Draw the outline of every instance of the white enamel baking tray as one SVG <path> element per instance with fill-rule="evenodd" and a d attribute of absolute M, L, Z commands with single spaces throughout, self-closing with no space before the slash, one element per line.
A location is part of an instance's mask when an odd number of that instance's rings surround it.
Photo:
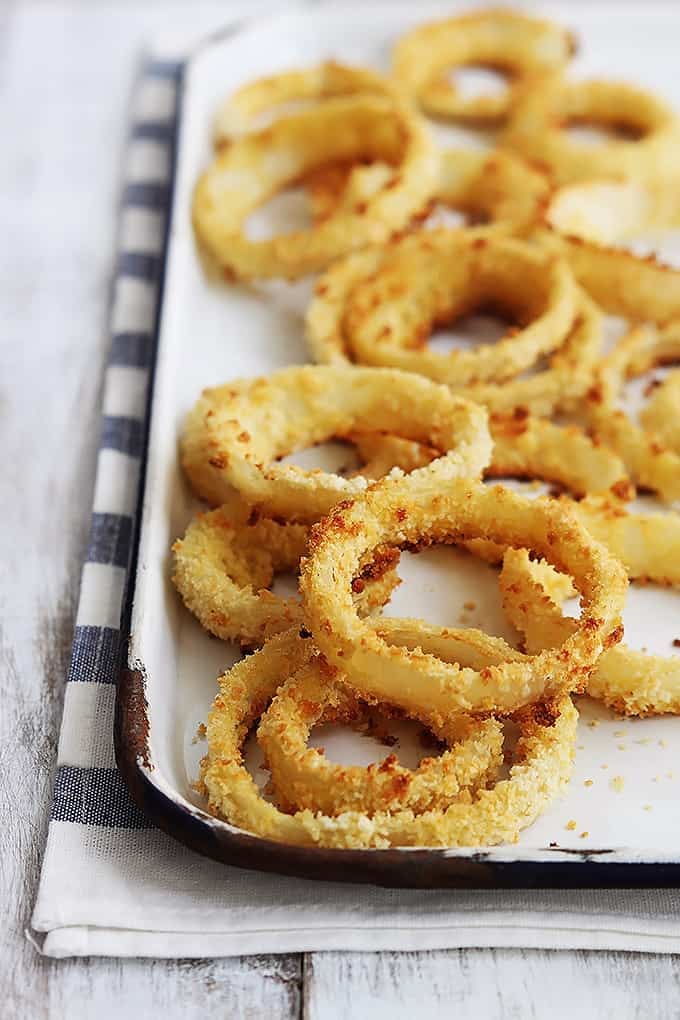
<path fill-rule="evenodd" d="M 181 421 L 203 387 L 307 361 L 302 320 L 313 282 L 241 286 L 208 282 L 197 256 L 190 220 L 191 188 L 211 154 L 211 125 L 217 106 L 231 91 L 253 77 L 330 58 L 387 69 L 393 40 L 412 24 L 457 9 L 454 5 L 377 5 L 307 8 L 275 16 L 211 38 L 190 57 L 184 71 L 174 193 L 157 351 L 142 517 L 135 576 L 131 589 L 129 653 L 119 688 L 116 741 L 119 764 L 135 800 L 157 824 L 198 851 L 233 864 L 306 876 L 395 885 L 604 885 L 675 884 L 680 878 L 680 766 L 676 764 L 680 719 L 621 721 L 600 706 L 582 698 L 576 763 L 570 787 L 513 846 L 481 850 L 332 851 L 286 847 L 250 836 L 210 816 L 192 787 L 205 746 L 194 736 L 214 697 L 216 676 L 237 659 L 237 650 L 209 637 L 183 607 L 170 582 L 169 548 L 197 509 L 178 468 L 177 444 Z M 680 12 L 670 6 L 583 5 L 540 9 L 576 30 L 583 44 L 573 66 L 573 76 L 596 74 L 625 78 L 654 89 L 680 106 L 680 79 L 677 64 Z M 465 601 L 477 603 L 466 622 L 516 641 L 502 617 L 494 570 L 452 550 L 431 550 L 414 557 L 405 554 L 399 571 L 404 580 L 386 611 L 392 615 L 422 615 L 433 622 L 456 624 Z M 672 638 L 680 635 L 680 596 L 674 591 L 632 587 L 625 619 L 627 643 L 666 655 L 672 653 Z M 365 763 L 389 752 L 369 739 L 326 732 L 322 740 L 330 756 Z M 283 226 L 300 212 L 296 196 L 258 214 L 253 230 Z M 464 133 L 435 127 L 444 142 L 483 144 Z M 414 751 L 406 734 L 401 737 L 403 761 L 412 763 Z"/>

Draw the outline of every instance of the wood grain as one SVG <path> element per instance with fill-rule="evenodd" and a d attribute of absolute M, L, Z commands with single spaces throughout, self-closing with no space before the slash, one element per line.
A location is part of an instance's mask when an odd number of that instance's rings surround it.
<path fill-rule="evenodd" d="M 642 1020 L 670 1020 L 680 1015 L 680 959 L 636 954 L 580 952 L 466 950 L 457 952 L 353 954 L 316 954 L 305 959 L 304 1020 L 350 1020 L 361 1015 L 376 1020 L 411 1020 L 419 1016 L 432 1020 L 454 1017 L 458 1020 L 526 1020 L 547 1018 L 557 1020 L 590 1017 Z"/>
<path fill-rule="evenodd" d="M 114 246 L 116 204 L 129 82 L 140 41 L 159 26 L 209 27 L 252 6 L 199 0 L 191 5 L 165 0 L 147 3 L 69 2 L 0 4 L 0 115 L 6 140 L 0 165 L 0 320 L 3 324 L 0 399 L 4 456 L 0 482 L 0 564 L 0 981 L 2 1018 L 164 1018 L 218 1017 L 325 1020 L 348 1017 L 502 1018 L 561 1017 L 667 1018 L 680 1016 L 680 964 L 676 958 L 629 954 L 480 951 L 394 954 L 336 953 L 258 957 L 212 961 L 48 960 L 40 957 L 24 936 L 36 889 L 82 557 L 87 536 L 99 423 L 100 384 L 107 341 L 106 324 Z"/>

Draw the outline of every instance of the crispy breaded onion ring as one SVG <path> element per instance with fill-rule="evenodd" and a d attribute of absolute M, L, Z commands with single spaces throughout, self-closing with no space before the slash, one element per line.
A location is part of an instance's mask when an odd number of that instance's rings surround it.
<path fill-rule="evenodd" d="M 382 430 L 435 447 L 440 455 L 435 463 L 439 479 L 479 475 L 490 459 L 491 443 L 484 409 L 423 378 L 394 370 L 310 365 L 283 369 L 266 377 L 238 381 L 205 392 L 187 419 L 181 449 L 183 466 L 196 493 L 209 501 L 220 503 L 235 487 L 248 503 L 262 506 L 268 514 L 289 520 L 316 521 L 338 501 L 361 492 L 368 482 L 361 476 L 350 478 L 276 462 L 296 450 L 335 438 L 344 438 L 356 431 Z"/>
<path fill-rule="evenodd" d="M 566 64 L 576 49 L 573 35 L 558 25 L 505 9 L 490 9 L 418 26 L 399 40 L 393 54 L 394 74 L 414 95 L 427 113 L 440 117 L 473 122 L 500 120 L 506 116 L 517 90 L 526 79 L 533 80 Z M 449 70 L 472 65 L 481 66 L 508 73 L 508 90 L 500 95 L 484 95 L 468 98 L 461 96 L 445 74 Z"/>
<path fill-rule="evenodd" d="M 360 498 L 336 507 L 311 532 L 308 558 L 303 563 L 299 582 L 308 625 L 321 651 L 363 698 L 378 699 L 413 713 L 424 703 L 435 719 L 459 712 L 507 714 L 532 701 L 579 687 L 604 648 L 620 636 L 620 616 L 628 583 L 622 566 L 556 501 L 528 499 L 499 486 L 487 487 L 476 481 L 456 480 L 444 484 L 426 469 L 402 478 L 388 478 L 374 484 Z M 582 597 L 582 614 L 576 631 L 560 649 L 521 663 L 502 663 L 479 671 L 459 668 L 424 652 L 393 647 L 378 635 L 372 625 L 358 619 L 351 597 L 351 580 L 358 564 L 373 548 L 459 542 L 479 537 L 514 546 L 527 546 L 572 578 Z"/>
<path fill-rule="evenodd" d="M 483 473 L 485 477 L 510 477 L 556 483 L 564 487 L 577 497 L 598 493 L 610 496 L 609 501 L 573 504 L 570 500 L 568 506 L 587 524 L 595 516 L 598 527 L 594 537 L 608 546 L 606 521 L 611 518 L 618 520 L 617 510 L 623 500 L 633 499 L 635 492 L 620 458 L 605 446 L 595 444 L 578 426 L 561 426 L 520 413 L 509 417 L 491 416 L 490 425 L 493 442 L 492 461 Z M 408 472 L 431 461 L 433 453 L 425 447 L 395 437 L 369 433 L 352 437 L 360 456 L 366 460 L 376 479 L 388 474 L 396 466 Z M 464 544 L 473 552 L 490 562 L 501 562 L 506 546 L 482 539 L 474 539 Z M 626 540 L 622 539 L 611 551 L 622 560 L 621 549 Z"/>
<path fill-rule="evenodd" d="M 216 146 L 222 146 L 255 129 L 260 115 L 292 102 L 316 101 L 359 94 L 390 96 L 395 94 L 394 83 L 380 75 L 364 68 L 352 67 L 330 61 L 302 70 L 290 70 L 257 79 L 241 87 L 220 107 L 214 123 L 214 138 Z"/>
<path fill-rule="evenodd" d="M 572 411 L 592 383 L 594 370 L 602 347 L 602 314 L 583 291 L 579 298 L 579 311 L 574 324 L 564 342 L 551 357 L 548 367 L 531 374 L 515 378 L 503 383 L 480 383 L 465 387 L 464 391 L 470 398 L 499 414 L 508 415 L 519 409 L 536 416 L 549 416 L 558 411 Z"/>
<path fill-rule="evenodd" d="M 646 716 L 680 712 L 680 656 L 664 657 L 636 651 L 620 643 L 604 652 L 587 684 L 586 693 L 600 700 L 619 713 L 634 716 Z M 546 577 L 537 578 L 534 573 L 534 566 L 525 549 L 511 549 L 506 552 L 500 579 L 504 608 L 509 620 L 524 636 L 527 652 L 537 654 L 543 649 L 561 645 L 574 630 L 575 620 L 562 615 Z"/>
<path fill-rule="evenodd" d="M 597 444 L 577 425 L 563 426 L 519 412 L 509 416 L 492 415 L 489 422 L 493 444 L 491 463 L 484 471 L 484 477 L 510 477 L 556 483 L 563 486 L 576 496 L 612 491 L 618 500 L 633 499 L 634 491 L 621 458 L 606 447 Z M 436 453 L 421 445 L 391 436 L 370 432 L 354 434 L 351 438 L 361 458 L 368 463 L 371 473 L 364 467 L 364 473 L 375 480 L 388 474 L 394 466 L 407 472 L 431 462 Z"/>
<path fill-rule="evenodd" d="M 541 480 L 560 484 L 576 496 L 613 490 L 621 499 L 630 499 L 635 494 L 621 458 L 610 450 L 593 442 L 582 429 L 574 425 L 561 426 L 539 418 L 519 414 L 507 417 L 493 416 L 490 423 L 493 442 L 492 460 L 485 472 L 485 477 L 511 477 Z"/>
<path fill-rule="evenodd" d="M 634 327 L 602 362 L 598 370 L 595 384 L 589 392 L 585 407 L 590 426 L 596 436 L 619 454 L 636 484 L 654 491 L 665 501 L 670 502 L 680 499 L 680 454 L 665 447 L 660 437 L 640 427 L 617 405 L 626 380 L 643 374 L 657 365 L 680 359 L 680 331 L 674 323 L 665 328 L 660 330 L 648 326 Z"/>
<path fill-rule="evenodd" d="M 594 178 L 563 186 L 553 192 L 543 211 L 543 220 L 549 227 L 563 235 L 574 236 L 600 244 L 611 244 L 652 228 L 672 229 L 680 224 L 680 197 L 677 190 L 677 174 L 667 168 L 659 168 L 643 181 L 629 177 Z"/>
<path fill-rule="evenodd" d="M 676 179 L 666 169 L 665 173 L 656 173 L 644 182 L 636 179 L 599 179 L 583 181 L 555 190 L 542 217 L 547 230 L 538 233 L 542 241 L 564 255 L 582 286 L 609 313 L 634 319 L 663 323 L 680 316 L 680 274 L 677 269 L 652 256 L 641 257 L 620 245 L 626 238 L 657 228 L 671 229 L 680 223 L 680 203 Z"/>
<path fill-rule="evenodd" d="M 680 271 L 652 256 L 640 257 L 624 249 L 585 241 L 575 236 L 555 238 L 553 234 L 546 243 L 566 258 L 578 282 L 601 307 L 607 313 L 635 320 L 642 320 L 664 324 L 680 317 Z"/>
<path fill-rule="evenodd" d="M 509 124 L 502 137 L 503 144 L 548 168 L 556 186 L 603 176 L 630 176 L 644 180 L 646 174 L 653 175 L 660 165 L 674 165 L 680 152 L 680 130 L 673 110 L 656 97 L 643 90 L 621 82 L 601 80 L 566 82 L 558 74 L 542 80 L 539 87 L 530 83 L 516 98 Z M 598 146 L 581 143 L 569 137 L 564 128 L 576 123 L 596 124 L 616 128 L 625 128 L 637 135 L 635 139 L 615 137 Z"/>
<path fill-rule="evenodd" d="M 295 844 L 345 848 L 404 846 L 454 846 L 487 845 L 516 840 L 520 830 L 530 824 L 567 782 L 571 769 L 577 720 L 576 711 L 568 695 L 554 703 L 533 706 L 518 716 L 520 736 L 508 780 L 499 781 L 492 789 L 478 791 L 467 803 L 461 800 L 440 811 L 436 810 L 415 814 L 409 810 L 375 813 L 371 818 L 363 812 L 347 811 L 336 817 L 306 810 L 288 815 L 263 799 L 243 763 L 242 746 L 246 736 L 278 689 L 282 679 L 296 673 L 315 653 L 312 643 L 289 631 L 270 640 L 261 650 L 239 663 L 219 679 L 220 689 L 207 720 L 208 752 L 201 765 L 201 774 L 209 799 L 210 809 L 234 825 L 273 840 Z"/>
<path fill-rule="evenodd" d="M 282 118 L 267 129 L 241 138 L 221 152 L 198 181 L 193 199 L 193 219 L 196 235 L 207 253 L 227 275 L 243 278 L 282 276 L 291 280 L 326 267 L 331 260 L 369 244 L 381 244 L 406 225 L 430 198 L 437 179 L 438 156 L 424 125 L 406 104 L 375 97 L 332 99 L 296 115 Z M 395 168 L 390 180 L 371 199 L 351 210 L 343 210 L 309 231 L 300 231 L 263 240 L 249 240 L 244 232 L 246 219 L 262 203 L 318 166 L 333 160 L 380 159 Z"/>
<path fill-rule="evenodd" d="M 647 431 L 656 434 L 661 442 L 680 455 L 680 370 L 676 369 L 668 374 L 664 379 L 658 381 L 648 401 L 640 413 L 640 422 Z"/>
<path fill-rule="evenodd" d="M 281 571 L 296 571 L 307 546 L 308 529 L 305 525 L 279 522 L 255 513 L 235 493 L 229 501 L 211 512 L 198 515 L 190 524 L 183 539 L 173 544 L 173 581 L 185 604 L 207 630 L 223 640 L 236 640 L 249 647 L 261 644 L 269 637 L 291 627 L 304 625 L 299 599 L 280 597 L 269 590 L 275 574 Z M 361 614 L 373 611 L 386 603 L 399 580 L 393 569 L 396 557 L 388 556 L 367 565 L 359 574 L 353 585 Z"/>
<path fill-rule="evenodd" d="M 552 352 L 563 343 L 576 317 L 578 301 L 573 279 L 565 263 L 526 243 L 510 238 L 479 238 L 474 231 L 440 229 L 409 236 L 387 249 L 368 249 L 333 266 L 319 281 L 307 317 L 307 337 L 314 360 L 335 363 L 351 360 L 364 364 L 384 365 L 421 373 L 437 381 L 460 387 L 479 381 L 502 382 L 533 366 L 542 355 Z M 490 304 L 508 311 L 526 325 L 493 344 L 442 354 L 426 348 L 427 337 L 435 326 Z M 524 286 L 530 277 L 532 288 Z"/>
<path fill-rule="evenodd" d="M 350 722 L 363 716 L 365 707 L 347 688 L 324 675 L 323 659 L 313 659 L 282 685 L 260 722 L 257 733 L 280 803 L 288 809 L 320 811 L 334 816 L 344 811 L 358 811 L 370 814 L 407 808 L 415 812 L 445 807 L 465 789 L 482 785 L 494 776 L 503 760 L 503 727 L 496 719 L 476 720 L 461 716 L 450 719 L 442 726 L 431 724 L 426 711 L 420 710 L 417 717 L 425 726 L 431 726 L 436 737 L 448 745 L 441 756 L 424 758 L 414 771 L 401 766 L 394 754 L 368 768 L 331 763 L 318 749 L 306 747 L 310 731 L 318 722 Z"/>
<path fill-rule="evenodd" d="M 431 201 L 468 215 L 475 226 L 475 235 L 480 237 L 497 235 L 524 236 L 539 222 L 549 195 L 549 186 L 545 177 L 514 154 L 497 151 L 492 153 L 452 148 L 441 153 L 439 180 Z M 353 176 L 354 164 L 332 164 L 317 171 L 305 180 L 314 218 L 320 222 L 338 209 L 352 203 L 383 186 L 391 169 L 383 163 L 361 168 L 362 177 Z"/>
<path fill-rule="evenodd" d="M 627 511 L 618 500 L 602 496 L 589 496 L 575 504 L 569 501 L 569 509 L 598 541 L 602 542 L 616 558 L 623 563 L 631 580 L 648 581 L 667 586 L 680 585 L 680 516 L 673 513 L 642 513 Z"/>

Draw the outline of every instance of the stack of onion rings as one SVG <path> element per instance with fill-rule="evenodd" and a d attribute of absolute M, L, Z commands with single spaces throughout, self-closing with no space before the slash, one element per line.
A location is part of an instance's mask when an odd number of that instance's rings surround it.
<path fill-rule="evenodd" d="M 288 814 L 263 799 L 243 762 L 242 745 L 246 734 L 275 694 L 282 679 L 293 676 L 316 656 L 312 643 L 291 630 L 270 640 L 262 650 L 239 663 L 219 680 L 220 691 L 208 718 L 208 752 L 200 770 L 211 809 L 235 824 L 266 838 L 289 843 L 330 847 L 445 846 L 486 845 L 516 840 L 520 830 L 530 823 L 567 782 L 571 769 L 577 714 L 568 695 L 518 714 L 520 737 L 508 779 L 442 807 L 417 813 L 409 808 L 371 813 L 349 810 L 334 816 L 307 809 Z"/>
<path fill-rule="evenodd" d="M 680 224 L 680 208 L 672 167 L 680 150 L 680 122 L 665 104 L 639 89 L 609 81 L 569 83 L 561 76 L 573 51 L 573 38 L 559 26 L 498 9 L 417 28 L 398 42 L 392 78 L 332 62 L 257 80 L 241 88 L 220 111 L 215 128 L 216 157 L 194 193 L 194 226 L 204 253 L 228 278 L 297 277 L 322 269 L 305 323 L 310 350 L 319 366 L 300 366 L 206 391 L 186 421 L 182 463 L 195 494 L 216 508 L 198 515 L 173 550 L 174 581 L 186 605 L 212 634 L 257 651 L 223 676 L 210 718 L 202 778 L 212 811 L 260 836 L 307 846 L 354 847 L 485 845 L 515 839 L 569 778 L 577 717 L 570 695 L 585 691 L 626 715 L 680 713 L 680 660 L 635 652 L 620 643 L 627 579 L 680 584 L 680 517 L 626 510 L 637 482 L 669 502 L 680 498 L 679 371 L 654 381 L 638 424 L 617 407 L 625 381 L 680 359 L 680 276 L 672 267 L 611 247 L 628 234 Z M 396 583 L 399 553 L 439 542 L 461 544 L 500 569 L 505 612 L 524 637 L 522 651 L 475 629 L 455 630 L 378 615 Z M 408 716 L 428 728 L 445 750 L 408 770 L 393 755 L 367 768 L 335 764 L 306 742 L 316 723 L 366 724 L 376 707 L 389 716 Z M 289 184 L 304 187 L 312 204 L 312 230 L 253 242 L 244 233 L 248 214 Z M 438 355 L 427 339 L 435 328 L 479 309 L 511 317 L 518 327 L 494 345 Z M 437 151 L 413 102 L 437 117 L 505 127 L 495 152 Z M 331 438 L 354 444 L 362 465 L 352 473 L 309 470 L 281 460 Z M 443 73 L 473 63 L 510 72 L 509 89 L 499 98 L 465 100 Z M 243 741 L 254 723 L 271 775 L 271 804 L 258 791 L 243 762 Z M 576 121 L 632 128 L 639 137 L 613 139 L 596 149 L 574 142 L 564 129 Z M 532 499 L 480 480 L 510 476 L 552 483 L 569 495 Z M 603 311 L 647 322 L 602 358 Z M 300 571 L 301 602 L 269 590 L 277 570 Z M 467 215 L 469 227 L 454 230 L 431 226 L 436 202 Z M 520 737 L 507 780 L 502 777 L 506 719 L 518 724 Z M 576 594 L 582 599 L 579 620 L 564 617 L 560 604 Z M 590 429 L 543 420 L 559 413 Z M 310 108 L 290 114 L 291 101 Z"/>
<path fill-rule="evenodd" d="M 434 720 L 443 720 L 452 713 L 510 713 L 542 696 L 552 697 L 582 684 L 604 648 L 620 638 L 620 618 L 627 582 L 623 567 L 590 537 L 586 529 L 551 500 L 529 500 L 501 487 L 488 488 L 473 481 L 451 481 L 444 488 L 435 475 L 424 470 L 401 479 L 386 478 L 370 487 L 361 498 L 335 508 L 312 532 L 309 555 L 302 565 L 300 584 L 308 625 L 321 652 L 363 697 L 373 698 L 413 712 L 425 698 Z M 543 653 L 527 664 L 505 663 L 479 671 L 458 668 L 416 649 L 395 648 L 382 639 L 369 624 L 358 618 L 351 599 L 351 579 L 358 563 L 376 547 L 465 541 L 476 537 L 516 546 L 527 546 L 571 577 L 582 597 L 582 618 L 575 635 L 551 658 Z"/>

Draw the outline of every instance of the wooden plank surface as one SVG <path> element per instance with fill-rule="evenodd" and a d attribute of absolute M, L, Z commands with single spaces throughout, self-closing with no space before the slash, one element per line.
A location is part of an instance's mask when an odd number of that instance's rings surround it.
<path fill-rule="evenodd" d="M 135 56 L 142 39 L 160 26 L 213 24 L 245 6 L 200 0 L 190 5 L 164 0 L 147 3 L 71 2 L 0 4 L 0 116 L 5 144 L 0 162 L 0 319 L 3 328 L 0 403 L 4 456 L 0 487 L 3 526 L 0 530 L 0 978 L 2 1018 L 125 1017 L 170 1020 L 203 1016 L 289 1018 L 426 1017 L 674 1017 L 680 1015 L 679 963 L 675 958 L 620 954 L 483 951 L 394 954 L 316 954 L 209 961 L 45 960 L 24 937 L 36 889 L 81 562 L 89 521 L 114 241 L 116 201 L 127 103 Z"/>

